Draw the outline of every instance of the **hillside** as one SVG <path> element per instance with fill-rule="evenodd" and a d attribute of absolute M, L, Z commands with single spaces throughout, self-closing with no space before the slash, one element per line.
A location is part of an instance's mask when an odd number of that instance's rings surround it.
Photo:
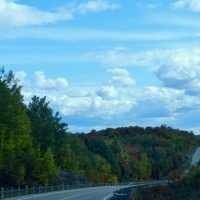
<path fill-rule="evenodd" d="M 185 155 L 192 151 L 195 147 L 199 145 L 199 139 L 192 133 L 171 128 L 164 125 L 159 126 L 161 127 L 148 127 L 144 128 L 136 126 L 128 127 L 123 127 L 114 129 L 110 128 L 96 132 L 94 130 L 87 134 L 78 134 L 78 136 L 85 144 L 90 152 L 100 155 L 103 158 L 107 160 L 111 168 L 111 172 L 118 177 L 119 181 L 128 180 L 143 180 L 148 178 L 159 179 L 167 175 L 173 170 L 178 169 L 181 164 L 185 159 Z"/>
<path fill-rule="evenodd" d="M 173 170 L 177 169 L 184 160 L 184 156 L 200 145 L 200 139 L 192 133 L 175 129 L 162 125 L 159 127 L 148 127 L 144 128 L 136 126 L 132 127 L 123 127 L 114 129 L 108 128 L 105 130 L 97 131 L 93 130 L 89 133 L 72 134 L 68 132 L 68 124 L 62 121 L 58 112 L 55 112 L 50 106 L 50 102 L 46 102 L 46 97 L 33 96 L 29 104 L 25 106 L 21 90 L 22 86 L 19 86 L 14 74 L 10 70 L 7 74 L 3 67 L 0 71 L 0 152 L 0 187 L 11 187 L 31 185 L 44 185 L 57 184 L 61 182 L 60 173 L 66 172 L 87 178 L 83 179 L 92 182 L 113 182 L 132 181 L 150 179 L 160 179 L 165 176 Z"/>

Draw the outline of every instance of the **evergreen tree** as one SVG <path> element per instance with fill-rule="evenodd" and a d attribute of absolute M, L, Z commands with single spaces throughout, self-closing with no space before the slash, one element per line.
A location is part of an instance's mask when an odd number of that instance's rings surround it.
<path fill-rule="evenodd" d="M 32 127 L 31 135 L 32 133 L 34 147 L 40 146 L 41 152 L 43 154 L 46 152 L 49 147 L 51 148 L 54 154 L 59 155 L 59 152 L 65 143 L 66 141 L 66 136 L 67 124 L 65 123 L 61 123 L 61 118 L 58 117 L 59 113 L 57 111 L 54 116 L 54 114 L 53 109 L 49 106 L 49 102 L 46 102 L 46 96 L 42 98 L 33 95 L 32 102 L 29 103 L 27 111 L 27 115 L 29 116 L 31 123 L 31 129 Z"/>

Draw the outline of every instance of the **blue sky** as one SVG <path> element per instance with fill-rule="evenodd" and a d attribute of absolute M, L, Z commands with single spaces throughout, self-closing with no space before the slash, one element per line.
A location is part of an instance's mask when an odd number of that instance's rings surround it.
<path fill-rule="evenodd" d="M 32 95 L 42 96 L 46 95 L 50 105 L 55 111 L 59 111 L 64 121 L 68 123 L 69 131 L 74 132 L 88 132 L 93 129 L 99 130 L 110 127 L 135 126 L 159 126 L 163 124 L 176 128 L 191 131 L 200 135 L 200 23 L 199 19 L 200 13 L 200 0 L 170 0 L 166 1 L 152 0 L 79 0 L 75 1 L 53 0 L 36 1 L 32 0 L 0 0 L 0 65 L 4 66 L 6 70 L 13 70 L 23 86 L 22 92 L 26 103 L 30 102 Z"/>

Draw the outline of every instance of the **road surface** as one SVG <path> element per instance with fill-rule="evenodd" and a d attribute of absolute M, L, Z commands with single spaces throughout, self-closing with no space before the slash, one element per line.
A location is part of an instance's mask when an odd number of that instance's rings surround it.
<path fill-rule="evenodd" d="M 68 190 L 56 192 L 39 194 L 35 195 L 30 195 L 12 198 L 8 198 L 5 200 L 79 200 L 77 199 L 86 200 L 109 200 L 115 190 L 116 190 L 116 186 L 106 186 L 102 187 L 96 187 L 80 189 Z M 117 189 L 119 189 L 119 185 L 118 187 Z"/>
<path fill-rule="evenodd" d="M 191 166 L 197 166 L 198 161 L 199 163 L 200 157 L 200 147 L 198 148 L 197 149 L 193 155 L 191 163 Z"/>

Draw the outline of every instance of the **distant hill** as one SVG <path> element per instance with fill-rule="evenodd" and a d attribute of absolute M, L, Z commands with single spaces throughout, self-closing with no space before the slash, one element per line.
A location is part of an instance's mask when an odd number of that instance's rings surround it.
<path fill-rule="evenodd" d="M 160 127 L 149 127 L 143 128 L 138 126 L 120 127 L 115 129 L 109 128 L 99 131 L 92 130 L 89 134 L 77 134 L 78 137 L 84 142 L 87 147 L 88 151 L 105 159 L 111 167 L 110 173 L 116 175 L 119 181 L 128 180 L 143 180 L 148 178 L 159 179 L 166 175 L 173 170 L 178 168 L 186 155 L 197 146 L 200 144 L 199 137 L 196 137 L 193 133 L 172 128 L 162 124 Z"/>

